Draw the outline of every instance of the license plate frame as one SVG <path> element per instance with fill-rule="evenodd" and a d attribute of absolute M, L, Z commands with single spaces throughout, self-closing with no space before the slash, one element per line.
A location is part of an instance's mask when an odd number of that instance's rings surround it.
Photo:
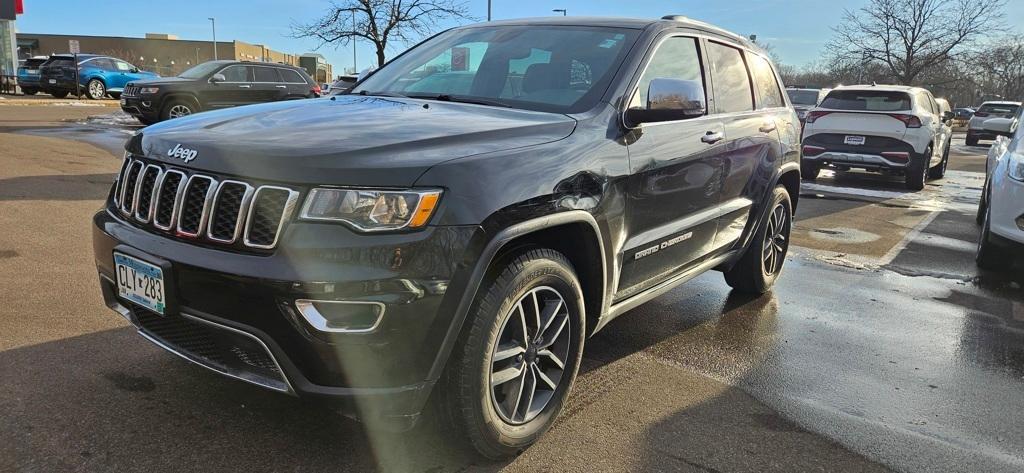
<path fill-rule="evenodd" d="M 118 298 L 130 302 L 151 312 L 163 316 L 178 314 L 177 291 L 172 264 L 161 258 L 155 257 L 135 248 L 123 244 L 113 247 L 111 258 L 113 273 L 114 290 Z M 163 294 L 163 305 L 162 310 L 154 305 L 148 304 L 143 300 L 131 297 L 124 293 L 121 286 L 118 261 L 119 257 L 124 261 L 124 259 L 133 260 L 142 265 L 150 267 L 159 271 L 161 277 Z"/>
<path fill-rule="evenodd" d="M 866 137 L 861 135 L 845 135 L 844 140 L 844 144 L 854 146 L 863 146 L 866 142 Z"/>

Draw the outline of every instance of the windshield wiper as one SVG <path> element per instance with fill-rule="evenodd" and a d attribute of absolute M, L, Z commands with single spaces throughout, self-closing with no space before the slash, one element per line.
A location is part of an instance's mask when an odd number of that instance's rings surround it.
<path fill-rule="evenodd" d="M 407 96 L 411 98 L 433 100 L 450 102 L 474 104 L 509 108 L 512 106 L 500 101 L 468 96 L 464 96 L 445 94 L 411 94 Z"/>
<path fill-rule="evenodd" d="M 380 91 L 370 92 L 366 90 L 361 90 L 356 94 L 362 96 L 378 96 L 382 97 L 405 98 L 410 98 L 407 96 L 399 93 L 384 91 Z"/>

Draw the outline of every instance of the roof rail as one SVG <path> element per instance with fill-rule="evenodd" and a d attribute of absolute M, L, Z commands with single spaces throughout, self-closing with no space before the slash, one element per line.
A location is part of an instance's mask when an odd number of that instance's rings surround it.
<path fill-rule="evenodd" d="M 661 18 L 662 20 L 686 22 L 706 29 L 713 32 L 730 38 L 749 47 L 758 45 L 755 43 L 740 35 L 702 21 L 692 19 L 684 15 L 666 15 Z"/>

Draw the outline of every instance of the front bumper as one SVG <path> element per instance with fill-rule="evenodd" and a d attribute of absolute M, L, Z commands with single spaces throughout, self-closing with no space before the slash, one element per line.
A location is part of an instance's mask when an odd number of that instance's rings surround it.
<path fill-rule="evenodd" d="M 1017 244 L 1024 245 L 1024 183 L 1011 179 L 1007 174 L 1005 163 L 994 170 L 990 186 L 990 230 L 994 234 Z"/>
<path fill-rule="evenodd" d="M 471 251 L 470 241 L 479 234 L 479 227 L 432 227 L 416 233 L 362 236 L 340 225 L 291 222 L 284 232 L 281 245 L 271 254 L 243 254 L 173 239 L 130 224 L 105 209 L 95 214 L 93 237 L 95 260 L 107 305 L 131 320 L 143 335 L 164 348 L 221 373 L 298 396 L 325 399 L 361 417 L 410 417 L 419 414 L 436 380 L 428 377 L 453 317 L 453 307 L 461 291 L 447 289 Z M 220 365 L 190 358 L 185 342 L 174 342 L 151 326 L 154 321 L 178 325 L 202 324 L 216 332 L 230 331 L 253 342 L 247 346 L 255 354 L 263 346 L 270 362 L 256 363 L 266 368 L 276 366 L 280 373 L 274 384 L 274 370 L 252 370 L 234 360 Z M 115 249 L 170 268 L 166 273 L 169 313 L 162 317 L 117 297 L 113 256 Z M 295 309 L 297 299 L 367 301 L 383 304 L 387 309 L 378 327 L 367 333 L 328 333 L 317 330 Z M 225 366 L 243 370 L 242 376 Z"/>
<path fill-rule="evenodd" d="M 158 121 L 160 105 L 151 97 L 147 97 L 135 96 L 127 97 L 122 94 L 120 98 L 120 105 L 123 112 L 138 118 L 142 118 L 151 121 Z"/>
<path fill-rule="evenodd" d="M 995 133 L 981 129 L 973 129 L 969 128 L 966 135 L 968 139 L 994 140 L 998 135 Z"/>

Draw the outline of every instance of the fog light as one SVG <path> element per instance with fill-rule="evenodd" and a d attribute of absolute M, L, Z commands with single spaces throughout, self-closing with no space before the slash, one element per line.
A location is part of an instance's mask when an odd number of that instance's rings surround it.
<path fill-rule="evenodd" d="M 366 333 L 374 331 L 380 323 L 384 315 L 385 305 L 379 302 L 363 301 L 328 301 L 299 299 L 295 303 L 298 311 L 315 329 L 322 332 L 341 333 Z"/>

